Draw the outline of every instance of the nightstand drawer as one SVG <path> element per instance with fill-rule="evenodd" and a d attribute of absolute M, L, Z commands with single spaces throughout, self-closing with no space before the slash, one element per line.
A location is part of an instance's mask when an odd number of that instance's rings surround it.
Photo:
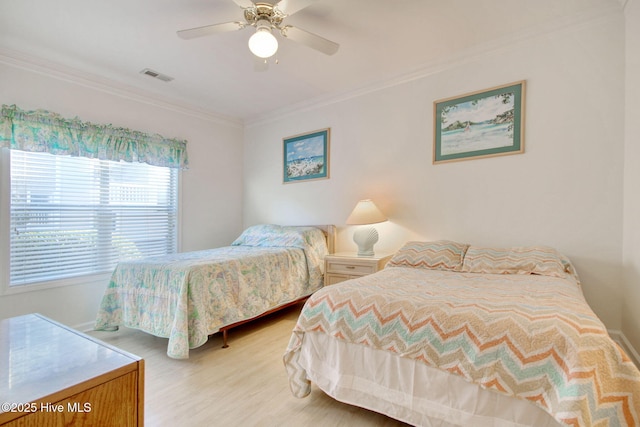
<path fill-rule="evenodd" d="M 373 273 L 377 271 L 377 266 L 369 264 L 370 265 L 364 265 L 352 263 L 337 262 L 333 261 L 327 261 L 327 272 L 332 273 L 344 274 L 351 275 L 365 275 Z"/>
<path fill-rule="evenodd" d="M 324 285 L 327 286 L 336 284 L 343 281 L 362 277 L 377 272 L 383 268 L 392 255 L 384 254 L 368 257 L 364 257 L 358 256 L 354 253 L 337 253 L 325 256 L 325 268 Z"/>

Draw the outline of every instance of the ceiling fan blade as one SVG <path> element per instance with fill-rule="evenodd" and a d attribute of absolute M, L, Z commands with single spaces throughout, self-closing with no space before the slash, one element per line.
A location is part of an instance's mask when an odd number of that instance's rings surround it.
<path fill-rule="evenodd" d="M 255 4 L 250 0 L 233 0 L 237 5 L 244 9 L 248 8 L 255 7 Z"/>
<path fill-rule="evenodd" d="M 295 27 L 287 25 L 281 29 L 281 34 L 285 37 L 319 51 L 328 55 L 332 55 L 337 52 L 339 48 L 339 44 L 326 39 L 322 37 Z"/>
<path fill-rule="evenodd" d="M 313 0 L 281 0 L 274 6 L 284 14 L 282 15 L 288 16 L 293 14 L 313 4 Z"/>
<path fill-rule="evenodd" d="M 191 39 L 199 37 L 206 36 L 213 34 L 232 31 L 237 30 L 244 28 L 247 24 L 236 21 L 232 22 L 229 22 L 198 27 L 190 29 L 180 30 L 176 32 L 178 36 L 183 39 Z"/>

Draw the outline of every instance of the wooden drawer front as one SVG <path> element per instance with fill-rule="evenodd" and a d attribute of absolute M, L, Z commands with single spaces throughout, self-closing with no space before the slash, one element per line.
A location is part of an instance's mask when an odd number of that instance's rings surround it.
<path fill-rule="evenodd" d="M 139 396 L 137 371 L 130 373 L 81 392 L 61 401 L 50 401 L 45 398 L 35 403 L 36 407 L 46 409 L 33 412 L 2 425 L 4 427 L 61 427 L 74 425 L 135 427 L 142 418 L 138 413 L 138 399 L 143 398 Z"/>
<path fill-rule="evenodd" d="M 327 268 L 329 272 L 334 273 L 344 274 L 351 275 L 365 275 L 373 273 L 377 270 L 375 265 L 364 265 L 352 263 L 344 263 L 329 261 Z"/>

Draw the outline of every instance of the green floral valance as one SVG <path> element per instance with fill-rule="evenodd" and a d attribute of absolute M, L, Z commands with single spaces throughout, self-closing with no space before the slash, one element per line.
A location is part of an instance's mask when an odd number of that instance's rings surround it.
<path fill-rule="evenodd" d="M 66 119 L 54 113 L 42 110 L 32 111 L 23 111 L 14 105 L 10 106 L 3 105 L 0 114 L 0 146 L 26 151 L 43 152 L 59 155 L 67 155 L 118 161 L 140 162 L 158 166 L 186 169 L 188 164 L 186 141 L 166 138 L 159 135 L 151 135 L 129 129 L 115 127 L 111 125 L 100 125 L 84 122 L 78 119 Z"/>

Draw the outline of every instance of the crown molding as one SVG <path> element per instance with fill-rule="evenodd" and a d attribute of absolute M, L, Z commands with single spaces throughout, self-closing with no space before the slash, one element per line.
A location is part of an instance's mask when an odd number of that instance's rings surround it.
<path fill-rule="evenodd" d="M 157 96 L 134 87 L 123 84 L 89 73 L 84 72 L 50 61 L 10 49 L 0 48 L 0 63 L 60 80 L 65 81 L 109 94 L 149 105 L 217 124 L 239 128 L 243 128 L 243 120 L 226 116 Z"/>
<path fill-rule="evenodd" d="M 634 0 L 615 0 L 606 6 L 573 16 L 561 18 L 519 33 L 487 42 L 469 49 L 463 50 L 449 56 L 435 59 L 426 63 L 419 67 L 391 78 L 371 83 L 347 92 L 330 94 L 312 99 L 245 120 L 245 127 L 249 128 L 283 119 L 298 113 L 310 111 L 344 101 L 427 77 L 465 64 L 474 62 L 482 58 L 516 48 L 530 42 L 551 36 L 560 36 L 597 23 L 605 21 L 615 16 L 619 16 L 625 4 Z"/>
<path fill-rule="evenodd" d="M 558 35 L 608 19 L 623 12 L 633 0 L 615 0 L 600 8 L 570 17 L 565 17 L 519 33 L 488 42 L 446 57 L 434 59 L 414 69 L 384 80 L 370 83 L 349 91 L 330 94 L 314 98 L 257 116 L 245 119 L 236 118 L 227 116 L 158 96 L 142 90 L 50 61 L 6 48 L 0 48 L 0 63 L 76 84 L 113 95 L 143 103 L 214 123 L 239 128 L 257 126 L 303 112 L 310 111 L 423 78 L 475 61 L 483 57 L 498 54 L 505 50 L 514 48 L 531 41 L 551 35 Z"/>

